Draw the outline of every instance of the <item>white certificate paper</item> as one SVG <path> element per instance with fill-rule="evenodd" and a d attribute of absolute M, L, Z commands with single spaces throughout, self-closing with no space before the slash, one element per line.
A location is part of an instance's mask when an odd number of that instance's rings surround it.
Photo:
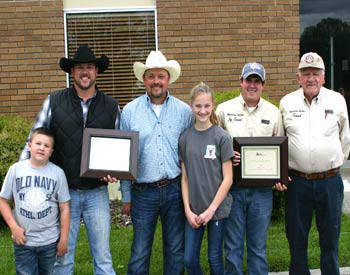
<path fill-rule="evenodd" d="M 89 165 L 89 169 L 93 169 L 115 171 L 129 171 L 130 163 L 130 152 L 131 140 L 122 138 L 118 139 L 114 138 L 96 137 L 91 138 L 90 154 Z"/>
<path fill-rule="evenodd" d="M 242 174 L 242 178 L 249 179 L 267 179 L 280 178 L 280 146 L 242 146 L 241 149 Z"/>

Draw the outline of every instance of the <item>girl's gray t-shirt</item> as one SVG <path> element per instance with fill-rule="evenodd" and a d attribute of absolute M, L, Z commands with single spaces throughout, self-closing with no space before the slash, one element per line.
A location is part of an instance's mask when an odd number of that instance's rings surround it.
<path fill-rule="evenodd" d="M 222 167 L 222 163 L 230 159 L 234 156 L 233 146 L 231 137 L 227 132 L 217 125 L 213 125 L 208 129 L 204 131 L 198 131 L 193 126 L 187 129 L 181 136 L 179 142 L 179 158 L 185 165 L 188 181 L 189 200 L 192 211 L 196 214 L 200 214 L 206 210 L 213 200 L 223 180 Z M 212 220 L 219 220 L 228 217 L 231 209 L 232 199 L 229 192 L 214 215 Z"/>

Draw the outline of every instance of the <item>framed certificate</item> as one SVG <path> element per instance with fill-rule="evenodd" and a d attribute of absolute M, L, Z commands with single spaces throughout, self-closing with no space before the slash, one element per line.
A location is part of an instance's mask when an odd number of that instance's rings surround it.
<path fill-rule="evenodd" d="M 288 138 L 284 136 L 282 137 L 244 137 L 234 138 L 233 141 L 234 150 L 240 152 L 241 156 L 241 160 L 239 165 L 234 167 L 234 185 L 241 186 L 272 186 L 279 182 L 284 184 L 288 184 Z"/>
<path fill-rule="evenodd" d="M 119 179 L 126 179 L 135 180 L 137 177 L 138 138 L 139 134 L 136 132 L 121 131 L 112 129 L 103 129 L 85 128 L 83 135 L 81 166 L 80 176 L 83 177 L 98 178 L 102 178 L 108 174 Z"/>

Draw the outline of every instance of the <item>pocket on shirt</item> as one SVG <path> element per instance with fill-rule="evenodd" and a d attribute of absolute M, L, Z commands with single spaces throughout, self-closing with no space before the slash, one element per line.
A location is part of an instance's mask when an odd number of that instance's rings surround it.
<path fill-rule="evenodd" d="M 335 133 L 339 133 L 339 129 L 338 120 L 335 118 L 337 117 L 329 116 L 325 119 L 324 126 L 324 136 L 329 136 Z"/>
<path fill-rule="evenodd" d="M 270 124 L 266 125 L 268 124 L 262 124 L 261 123 L 260 128 L 261 133 L 258 134 L 261 136 L 273 136 L 273 125 Z"/>

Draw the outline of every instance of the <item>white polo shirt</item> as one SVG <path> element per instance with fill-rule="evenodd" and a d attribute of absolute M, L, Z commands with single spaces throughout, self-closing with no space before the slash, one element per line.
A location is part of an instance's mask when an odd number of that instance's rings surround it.
<path fill-rule="evenodd" d="M 302 88 L 283 97 L 280 102 L 280 110 L 282 114 L 284 129 L 288 137 L 289 149 L 289 168 L 306 173 L 312 173 L 323 172 L 335 168 L 340 167 L 348 156 L 350 148 L 350 138 L 349 125 L 346 102 L 342 95 L 326 88 L 322 87 L 318 95 L 314 98 L 310 104 L 304 95 Z"/>
<path fill-rule="evenodd" d="M 284 134 L 282 123 L 281 115 L 277 107 L 262 98 L 260 100 L 256 107 L 250 112 L 246 104 L 241 95 L 235 98 L 218 105 L 216 113 L 222 127 L 228 131 L 232 137 L 252 137 L 275 136 L 283 136 Z"/>

